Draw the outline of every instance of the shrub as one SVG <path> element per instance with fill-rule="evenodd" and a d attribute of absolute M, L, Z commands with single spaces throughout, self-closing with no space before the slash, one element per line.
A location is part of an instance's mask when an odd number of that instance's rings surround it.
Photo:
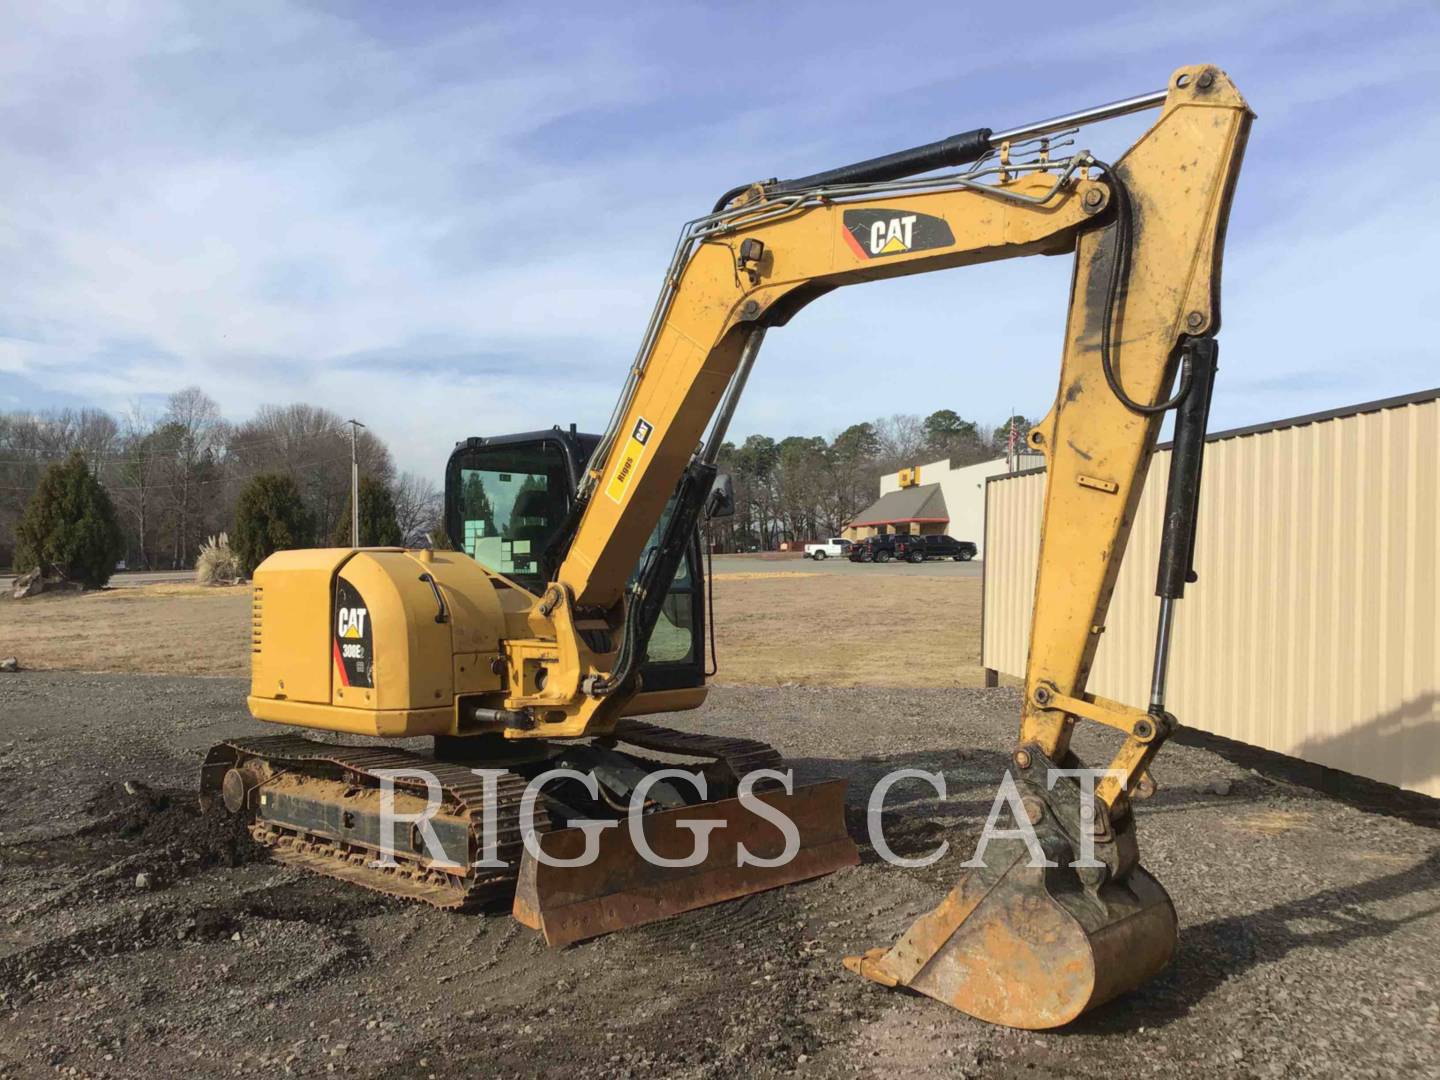
<path fill-rule="evenodd" d="M 16 529 L 16 570 L 23 572 L 38 567 L 44 575 L 56 574 L 95 589 L 107 583 L 125 547 L 111 498 L 92 474 L 83 453 L 75 451 L 63 462 L 53 465 L 45 472 Z"/>
<path fill-rule="evenodd" d="M 218 537 L 212 536 L 202 545 L 196 563 L 196 582 L 202 585 L 235 585 L 245 577 L 244 569 L 238 556 L 230 546 L 228 535 L 222 532 Z"/>
<path fill-rule="evenodd" d="M 400 546 L 403 542 L 392 494 L 384 484 L 369 478 L 361 478 L 359 485 L 359 547 Z M 332 534 L 331 541 L 334 546 L 350 547 L 352 537 L 352 516 L 350 500 L 347 499 L 345 513 Z"/>
<path fill-rule="evenodd" d="M 252 478 L 241 491 L 236 508 L 233 548 L 245 576 L 252 576 L 258 564 L 275 551 L 307 546 L 311 530 L 310 518 L 304 507 L 299 489 L 292 477 L 280 474 L 264 474 Z"/>

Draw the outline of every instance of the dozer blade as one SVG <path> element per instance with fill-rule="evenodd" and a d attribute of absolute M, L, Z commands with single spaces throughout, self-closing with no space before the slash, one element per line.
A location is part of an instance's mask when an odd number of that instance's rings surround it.
<path fill-rule="evenodd" d="M 734 798 L 642 815 L 635 821 L 650 849 L 665 860 L 685 859 L 696 849 L 697 835 L 686 823 L 715 820 L 723 824 L 709 833 L 707 856 L 696 866 L 678 867 L 653 864 L 632 840 L 629 819 L 599 833 L 597 857 L 587 866 L 550 866 L 526 852 L 521 863 L 513 911 L 515 919 L 542 932 L 548 945 L 561 946 L 731 899 L 820 876 L 859 862 L 858 850 L 846 831 L 843 814 L 845 781 L 833 780 L 795 789 L 794 793 L 756 791 L 755 798 L 792 820 L 800 838 L 795 857 L 779 866 L 738 865 L 741 843 L 753 859 L 774 860 L 782 854 L 786 844 L 779 829 Z M 580 859 L 588 839 L 579 827 L 556 830 L 537 837 L 542 851 L 553 860 Z"/>
<path fill-rule="evenodd" d="M 1077 804 L 1065 805 L 1073 793 L 1058 783 L 1059 794 L 1027 785 L 1021 777 L 1026 816 L 1032 820 L 1038 846 L 1052 866 L 1032 865 L 1034 855 L 1023 839 L 996 839 L 985 848 L 983 866 L 971 867 L 935 909 L 918 919 L 890 949 L 876 949 L 844 961 L 847 968 L 885 986 L 907 986 L 987 1022 L 1034 1031 L 1064 1026 L 1086 1011 L 1142 984 L 1168 964 L 1177 940 L 1177 918 L 1170 898 L 1156 879 L 1138 865 L 1131 816 L 1116 829 L 1096 803 L 1100 831 L 1093 854 L 1103 867 L 1071 867 L 1079 856 Z"/>

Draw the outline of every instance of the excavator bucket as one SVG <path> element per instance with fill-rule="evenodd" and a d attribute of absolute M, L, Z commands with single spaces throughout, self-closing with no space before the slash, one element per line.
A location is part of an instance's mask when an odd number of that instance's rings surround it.
<path fill-rule="evenodd" d="M 555 830 L 535 837 L 549 862 L 535 858 L 528 850 L 522 859 L 513 909 L 515 919 L 543 934 L 548 945 L 559 946 L 662 919 L 704 906 L 820 876 L 859 862 L 859 852 L 844 824 L 844 780 L 831 780 L 793 790 L 757 791 L 754 798 L 772 813 L 782 813 L 794 824 L 800 843 L 792 858 L 784 861 L 786 839 L 773 821 L 735 798 L 645 814 L 601 831 L 594 842 L 578 827 Z M 720 823 L 709 831 L 703 859 L 688 867 L 673 864 L 695 859 L 698 822 Z M 597 854 L 585 866 L 572 863 L 583 859 L 587 843 L 595 843 Z M 741 865 L 742 846 L 748 857 Z M 640 844 L 631 829 L 640 831 Z"/>
<path fill-rule="evenodd" d="M 1131 817 L 1116 827 L 1099 803 L 1094 804 L 1094 866 L 1072 866 L 1081 855 L 1079 802 L 1067 802 L 1079 793 L 1062 783 L 1059 796 L 1021 778 L 1023 812 L 1034 832 L 1033 845 L 1022 838 L 995 839 L 937 907 L 917 920 L 892 947 L 845 959 L 846 968 L 883 985 L 909 987 L 992 1024 L 1035 1030 L 1064 1026 L 1086 1011 L 1139 986 L 1167 965 L 1177 941 L 1177 916 L 1165 889 L 1138 864 Z"/>

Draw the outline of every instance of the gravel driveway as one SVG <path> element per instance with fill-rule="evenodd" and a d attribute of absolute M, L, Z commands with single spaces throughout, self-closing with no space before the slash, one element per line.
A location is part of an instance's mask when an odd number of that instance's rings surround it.
<path fill-rule="evenodd" d="M 969 850 L 1013 734 L 1019 699 L 1012 691 L 718 689 L 705 709 L 676 723 L 772 740 L 807 774 L 847 776 L 857 809 L 878 777 L 901 765 L 944 771 L 951 790 L 943 802 L 922 786 L 895 789 L 887 833 L 898 851 L 919 854 L 948 836 L 953 853 L 926 870 L 897 870 L 873 858 L 840 874 L 554 952 L 510 919 L 452 915 L 376 897 L 258 859 L 230 827 L 198 817 L 190 793 L 203 750 L 218 738 L 260 729 L 243 712 L 244 680 L 21 672 L 0 678 L 0 1075 L 109 1077 L 277 1075 L 412 1076 L 1085 1076 L 1435 1076 L 1440 1055 L 1440 838 L 1434 804 L 1358 788 L 1339 799 L 1251 771 L 1252 759 L 1197 735 L 1166 749 L 1156 770 L 1162 791 L 1138 810 L 1143 861 L 1171 891 L 1183 926 L 1177 959 L 1159 979 L 1058 1033 L 1033 1034 L 989 1027 L 926 999 L 865 984 L 840 968 L 841 956 L 888 940 L 940 897 Z M 1096 738 L 1080 737 L 1081 755 L 1101 756 Z"/>

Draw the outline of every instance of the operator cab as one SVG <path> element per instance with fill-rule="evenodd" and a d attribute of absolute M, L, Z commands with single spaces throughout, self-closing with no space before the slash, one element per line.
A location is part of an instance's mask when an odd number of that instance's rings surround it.
<path fill-rule="evenodd" d="M 569 519 L 578 483 L 600 436 L 576 432 L 573 426 L 568 430 L 556 427 L 546 431 L 488 437 L 471 437 L 457 444 L 448 461 L 445 478 L 445 528 L 452 547 L 539 596 L 556 571 L 568 536 L 578 523 Z M 641 672 L 644 691 L 677 690 L 705 685 L 703 570 L 697 529 L 668 593 L 649 644 L 648 659 Z M 668 508 L 650 538 L 631 581 L 659 542 L 669 518 Z"/>

